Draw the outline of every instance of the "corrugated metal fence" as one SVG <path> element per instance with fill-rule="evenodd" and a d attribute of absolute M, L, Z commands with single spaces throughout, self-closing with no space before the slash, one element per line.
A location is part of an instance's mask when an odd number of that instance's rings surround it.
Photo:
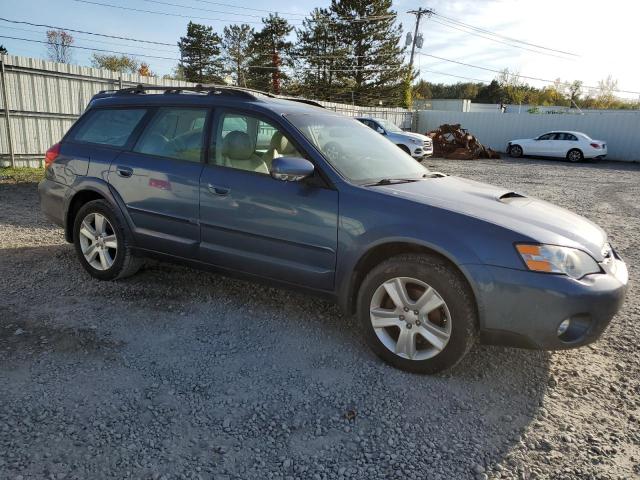
<path fill-rule="evenodd" d="M 141 84 L 174 87 L 195 85 L 187 82 L 127 74 L 119 74 L 111 71 L 45 61 L 31 58 L 5 55 L 0 58 L 0 165 L 37 166 L 41 164 L 45 151 L 53 144 L 59 140 L 83 111 L 94 94 L 102 90 L 115 89 Z M 320 102 L 328 109 L 351 116 L 376 116 L 386 118 L 406 129 L 412 128 L 412 113 L 402 108 L 374 108 L 325 102 Z"/>
<path fill-rule="evenodd" d="M 631 161 L 640 162 L 640 115 L 631 115 L 623 113 L 610 113 L 583 115 L 553 115 L 477 113 L 473 112 L 421 111 L 417 113 L 417 131 L 423 133 L 436 128 L 445 123 L 454 124 L 458 123 L 475 135 L 484 144 L 498 151 L 504 151 L 507 141 L 520 138 L 532 138 L 546 132 L 556 130 L 570 130 L 583 132 L 595 139 L 606 141 L 608 148 L 608 158 L 614 160 Z"/>

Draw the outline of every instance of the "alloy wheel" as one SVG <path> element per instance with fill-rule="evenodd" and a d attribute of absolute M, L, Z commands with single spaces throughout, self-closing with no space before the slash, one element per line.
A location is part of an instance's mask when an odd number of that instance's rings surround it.
<path fill-rule="evenodd" d="M 386 281 L 375 290 L 370 303 L 370 317 L 372 326 L 378 338 L 388 350 L 403 358 L 410 360 L 426 360 L 439 354 L 446 346 L 451 336 L 452 327 L 451 316 L 445 301 L 437 291 L 423 281 L 408 277 L 397 277 Z"/>
<path fill-rule="evenodd" d="M 117 255 L 118 245 L 117 238 L 113 227 L 107 218 L 103 215 L 99 213 L 89 213 L 83 220 L 79 232 L 79 237 L 81 250 L 84 257 L 88 264 L 95 269 L 101 271 L 108 270 L 113 264 Z"/>
<path fill-rule="evenodd" d="M 573 162 L 577 162 L 581 160 L 582 159 L 582 155 L 579 151 L 575 150 L 573 150 L 569 152 L 568 157 L 569 161 Z"/>

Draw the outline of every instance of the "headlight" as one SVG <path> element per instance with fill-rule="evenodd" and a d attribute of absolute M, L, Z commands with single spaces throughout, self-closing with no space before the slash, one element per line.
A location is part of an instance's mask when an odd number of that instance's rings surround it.
<path fill-rule="evenodd" d="M 566 247 L 551 245 L 543 245 L 517 244 L 516 248 L 529 270 L 540 272 L 555 273 L 565 274 L 575 279 L 579 279 L 588 274 L 602 272 L 596 261 L 588 254 L 580 250 Z"/>
<path fill-rule="evenodd" d="M 422 142 L 416 139 L 411 139 L 411 141 L 413 144 L 418 145 L 422 144 Z"/>

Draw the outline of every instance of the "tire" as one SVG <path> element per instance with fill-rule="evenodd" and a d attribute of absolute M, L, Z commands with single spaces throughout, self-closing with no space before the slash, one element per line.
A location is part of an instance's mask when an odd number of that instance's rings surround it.
<path fill-rule="evenodd" d="M 523 155 L 523 151 L 521 146 L 517 145 L 511 145 L 508 152 L 511 157 L 516 158 L 521 158 Z"/>
<path fill-rule="evenodd" d="M 408 254 L 390 258 L 372 269 L 364 280 L 358 293 L 357 312 L 358 319 L 368 345 L 380 358 L 394 367 L 414 373 L 433 374 L 454 367 L 470 350 L 477 338 L 477 316 L 475 299 L 465 279 L 441 257 L 429 254 Z M 395 301 L 388 290 L 398 293 L 400 288 L 404 288 L 404 307 L 398 306 L 398 296 L 394 292 Z M 417 301 L 427 298 L 423 307 Z M 407 309 L 406 305 L 413 305 L 416 309 Z M 430 294 L 425 294 L 430 287 Z"/>
<path fill-rule="evenodd" d="M 409 148 L 404 145 L 400 144 L 397 144 L 398 147 L 406 153 L 411 156 L 411 152 Z"/>
<path fill-rule="evenodd" d="M 92 277 L 102 280 L 112 280 L 121 279 L 135 274 L 142 264 L 142 259 L 133 255 L 131 245 L 124 226 L 124 219 L 105 200 L 94 200 L 83 205 L 79 210 L 74 220 L 73 239 L 76 252 L 83 267 Z"/>
<path fill-rule="evenodd" d="M 581 150 L 577 149 L 572 149 L 567 153 L 566 158 L 569 162 L 576 163 L 581 161 L 585 158 Z"/>

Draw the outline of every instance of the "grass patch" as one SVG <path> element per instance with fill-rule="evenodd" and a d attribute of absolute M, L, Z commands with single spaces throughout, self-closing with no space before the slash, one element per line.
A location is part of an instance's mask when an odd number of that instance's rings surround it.
<path fill-rule="evenodd" d="M 25 168 L 0 167 L 0 182 L 8 181 L 12 181 L 16 183 L 33 182 L 38 182 L 44 177 L 44 168 L 31 168 L 23 167 Z"/>

